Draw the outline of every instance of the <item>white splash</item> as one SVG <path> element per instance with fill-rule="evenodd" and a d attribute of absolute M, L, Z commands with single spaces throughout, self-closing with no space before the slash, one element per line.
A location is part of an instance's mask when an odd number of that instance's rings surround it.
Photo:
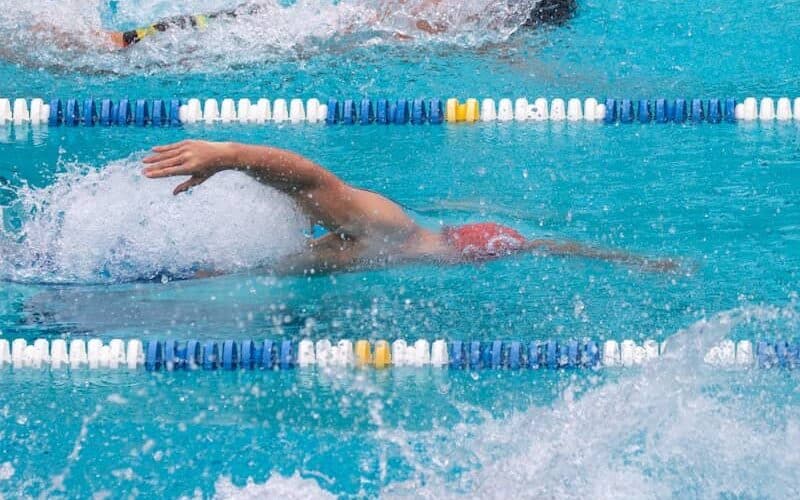
<path fill-rule="evenodd" d="M 797 332 L 798 316 L 793 308 L 747 307 L 721 313 L 697 323 L 668 339 L 672 355 L 634 374 L 625 373 L 619 380 L 589 388 L 581 398 L 574 395 L 582 389 L 573 383 L 553 407 L 534 408 L 505 419 L 491 420 L 479 425 L 461 425 L 438 432 L 413 435 L 397 431 L 392 439 L 416 470 L 409 481 L 389 485 L 381 495 L 388 498 L 453 498 L 465 496 L 484 498 L 624 498 L 724 497 L 795 498 L 800 490 L 795 476 L 800 467 L 800 414 L 797 407 L 763 394 L 777 378 L 791 376 L 787 372 L 731 371 L 723 372 L 701 365 L 701 353 L 736 327 L 766 329 L 774 336 L 790 337 Z"/>
<path fill-rule="evenodd" d="M 7 461 L 0 464 L 0 481 L 5 481 L 11 479 L 15 473 L 15 469 L 12 463 Z"/>
<path fill-rule="evenodd" d="M 205 29 L 170 29 L 124 50 L 118 50 L 109 43 L 108 27 L 102 21 L 103 6 L 95 0 L 20 2 L 16 0 L 0 0 L 0 35 L 4 42 L 0 49 L 0 57 L 27 65 L 97 73 L 138 74 L 166 69 L 179 72 L 218 70 L 250 64 L 301 59 L 320 53 L 338 53 L 376 44 L 397 45 L 438 42 L 446 45 L 475 46 L 504 41 L 520 28 L 537 0 L 525 0 L 518 2 L 494 2 L 490 0 L 443 0 L 435 3 L 418 0 L 403 2 L 384 0 L 347 0 L 335 3 L 328 0 L 299 0 L 287 6 L 275 0 L 251 1 L 261 7 L 257 13 L 213 19 Z M 195 6 L 189 2 L 170 4 L 150 0 L 129 5 L 118 14 L 131 26 L 145 26 L 170 16 L 200 14 L 229 10 L 238 3 L 207 1 Z"/>
<path fill-rule="evenodd" d="M 73 165 L 49 186 L 38 189 L 24 187 L 17 190 L 17 199 L 9 211 L 21 219 L 13 233 L 0 233 L 0 279 L 30 282 L 113 282 L 150 279 L 163 275 L 181 277 L 190 276 L 197 270 L 234 271 L 268 264 L 281 257 L 299 251 L 304 239 L 302 232 L 308 223 L 287 197 L 239 173 L 233 172 L 220 173 L 185 196 L 173 196 L 170 191 L 181 178 L 152 180 L 141 176 L 141 163 L 131 159 L 110 164 L 99 170 Z"/>
<path fill-rule="evenodd" d="M 243 487 L 238 487 L 231 481 L 230 477 L 222 476 L 215 483 L 215 493 L 214 498 L 222 500 L 223 499 L 253 500 L 265 498 L 280 498 L 286 500 L 303 500 L 312 498 L 324 500 L 337 498 L 336 496 L 321 488 L 315 480 L 302 478 L 296 471 L 292 476 L 285 476 L 275 473 L 263 484 L 256 483 L 250 478 Z"/>

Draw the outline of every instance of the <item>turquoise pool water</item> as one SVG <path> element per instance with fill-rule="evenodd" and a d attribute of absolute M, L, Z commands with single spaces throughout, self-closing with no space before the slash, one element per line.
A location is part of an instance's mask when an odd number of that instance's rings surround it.
<path fill-rule="evenodd" d="M 132 496 L 340 495 L 344 496 L 763 497 L 796 497 L 800 427 L 796 371 L 719 370 L 701 364 L 702 352 L 719 339 L 796 339 L 800 245 L 800 155 L 797 125 L 631 125 L 511 123 L 437 127 L 199 126 L 179 129 L 59 128 L 0 131 L 0 204 L 5 206 L 0 252 L 0 328 L 3 338 L 290 338 L 449 339 L 622 338 L 667 340 L 680 355 L 642 369 L 599 373 L 530 371 L 473 373 L 443 370 L 146 374 L 122 372 L 51 373 L 3 369 L 0 388 L 0 492 L 7 496 Z M 798 95 L 794 68 L 799 57 L 797 3 L 649 2 L 580 2 L 578 16 L 563 28 L 503 36 L 472 25 L 433 40 L 401 42 L 363 28 L 344 36 L 308 36 L 314 24 L 257 34 L 245 22 L 227 30 L 157 39 L 120 54 L 84 53 L 34 43 L 16 26 L 26 15 L 7 1 L 0 29 L 12 52 L 0 66 L 0 97 L 284 97 L 371 96 L 726 97 Z M 187 197 L 171 197 L 172 182 L 141 179 L 138 158 L 152 145 L 188 137 L 267 143 L 296 150 L 329 167 L 348 182 L 384 193 L 401 203 L 426 227 L 494 219 L 530 235 L 577 239 L 588 244 L 682 259 L 685 272 L 670 276 L 580 259 L 517 257 L 475 266 L 439 267 L 426 265 L 308 278 L 273 278 L 251 268 L 301 241 L 290 205 L 236 175 L 217 177 Z M 143 282 L 162 270 L 183 269 L 208 258 L 235 273 L 214 279 Z M 120 26 L 190 9 L 185 4 L 123 3 L 115 20 Z M 78 1 L 60 19 L 78 26 L 99 9 Z M 312 13 L 324 4 L 302 3 L 295 15 Z"/>

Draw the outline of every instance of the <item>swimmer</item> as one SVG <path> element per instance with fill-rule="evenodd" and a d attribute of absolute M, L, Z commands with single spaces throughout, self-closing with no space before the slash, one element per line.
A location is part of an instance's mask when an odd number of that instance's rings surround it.
<path fill-rule="evenodd" d="M 393 31 L 395 38 L 405 40 L 414 38 L 413 32 L 432 35 L 444 33 L 450 29 L 447 19 L 448 9 L 463 10 L 463 5 L 444 5 L 447 0 L 384 0 L 379 2 L 374 10 L 368 5 L 364 10 L 367 24 L 376 27 L 386 24 L 395 27 Z M 267 13 L 272 9 L 285 8 L 274 2 L 248 2 L 232 9 L 207 14 L 193 15 L 180 15 L 164 19 L 150 25 L 126 31 L 93 31 L 92 38 L 98 39 L 110 48 L 126 48 L 158 33 L 178 29 L 203 29 L 216 20 L 237 18 Z M 519 2 L 510 1 L 506 4 L 490 4 L 491 8 L 504 7 L 509 15 L 519 17 L 518 25 L 529 28 L 563 24 L 573 16 L 576 9 L 575 0 L 541 0 L 531 8 L 519 13 Z M 85 46 L 85 39 L 75 34 L 59 31 L 53 26 L 36 26 L 38 32 L 48 32 L 56 36 L 56 43 L 65 48 Z M 473 22 L 490 13 L 478 11 L 466 15 L 461 22 Z M 346 22 L 339 29 L 346 34 L 354 29 Z"/>
<path fill-rule="evenodd" d="M 203 183 L 220 171 L 237 170 L 289 196 L 310 221 L 327 229 L 330 233 L 310 241 L 305 251 L 280 263 L 272 270 L 281 274 L 307 274 L 343 271 L 387 266 L 395 264 L 424 261 L 443 263 L 482 262 L 523 253 L 591 258 L 630 265 L 653 271 L 674 271 L 678 269 L 677 261 L 651 259 L 622 252 L 590 248 L 574 242 L 563 242 L 546 239 L 527 239 L 514 229 L 490 222 L 446 228 L 442 231 L 431 231 L 420 226 L 397 204 L 377 193 L 350 186 L 326 169 L 304 157 L 289 151 L 271 147 L 225 142 L 186 140 L 177 143 L 154 147 L 153 154 L 142 161 L 147 165 L 142 172 L 149 178 L 184 176 L 190 177 L 176 186 L 172 194 L 177 195 Z"/>

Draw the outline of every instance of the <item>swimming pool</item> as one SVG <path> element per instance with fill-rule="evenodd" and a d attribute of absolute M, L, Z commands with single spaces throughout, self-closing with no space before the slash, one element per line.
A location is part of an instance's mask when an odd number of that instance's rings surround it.
<path fill-rule="evenodd" d="M 720 339 L 795 340 L 798 332 L 797 302 L 800 226 L 797 122 L 726 124 L 479 123 L 435 126 L 195 125 L 179 128 L 123 127 L 11 129 L 2 139 L 0 204 L 6 205 L 0 265 L 0 330 L 4 339 L 274 339 L 464 340 L 623 339 L 668 341 L 673 358 L 626 370 L 462 370 L 423 368 L 252 371 L 2 370 L 0 492 L 9 497 L 278 495 L 411 496 L 783 497 L 796 495 L 798 406 L 796 370 L 719 368 L 702 363 L 705 351 Z M 800 56 L 800 44 L 790 41 L 799 24 L 792 3 L 744 2 L 735 9 L 723 2 L 632 3 L 603 1 L 581 2 L 578 16 L 565 27 L 499 40 L 491 33 L 469 31 L 427 42 L 375 41 L 371 33 L 297 41 L 309 26 L 258 37 L 243 29 L 232 39 L 216 32 L 145 43 L 124 54 L 80 54 L 30 45 L 10 28 L 17 14 L 5 15 L 2 34 L 28 64 L 0 63 L 0 96 L 77 98 L 374 97 L 693 97 L 798 96 L 793 64 Z M 221 175 L 186 197 L 172 198 L 170 181 L 146 181 L 137 174 L 143 149 L 187 137 L 274 144 L 304 153 L 354 184 L 387 194 L 428 227 L 494 219 L 528 235 L 551 236 L 684 260 L 686 273 L 663 275 L 578 259 L 516 257 L 473 266 L 418 265 L 329 276 L 275 278 L 250 267 L 303 241 L 287 202 L 235 175 Z M 235 273 L 213 279 L 146 282 L 163 270 L 184 269 L 209 257 Z M 119 23 L 140 23 L 187 7 L 144 2 L 122 5 Z M 69 3 L 76 24 L 95 7 Z"/>

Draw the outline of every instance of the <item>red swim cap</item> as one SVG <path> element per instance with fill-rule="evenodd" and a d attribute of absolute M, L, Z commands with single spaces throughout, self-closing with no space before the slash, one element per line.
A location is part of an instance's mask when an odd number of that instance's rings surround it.
<path fill-rule="evenodd" d="M 513 253 L 522 249 L 526 241 L 522 235 L 513 229 L 493 223 L 475 223 L 453 228 L 445 228 L 443 232 L 447 242 L 461 252 L 464 257 L 478 260 L 494 258 Z"/>

